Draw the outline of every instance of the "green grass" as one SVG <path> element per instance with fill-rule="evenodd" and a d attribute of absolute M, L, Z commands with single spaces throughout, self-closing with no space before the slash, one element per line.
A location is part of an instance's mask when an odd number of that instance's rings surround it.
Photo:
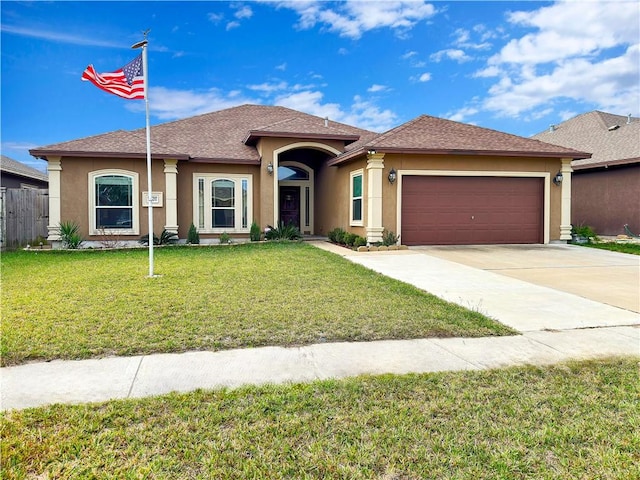
<path fill-rule="evenodd" d="M 570 363 L 549 367 L 523 367 L 486 371 L 369 377 L 286 386 L 270 386 L 176 394 L 152 398 L 76 406 L 55 406 L 5 413 L 1 420 L 3 479 L 46 478 L 113 478 L 194 479 L 198 478 L 341 479 L 623 479 L 640 478 L 640 425 L 638 359 L 629 358 Z"/>
<path fill-rule="evenodd" d="M 10 365 L 32 360 L 73 359 L 113 355 L 126 355 L 206 349 L 213 350 L 270 345 L 296 345 L 330 341 L 359 341 L 429 337 L 506 335 L 514 332 L 476 312 L 448 303 L 408 285 L 382 276 L 335 255 L 302 243 L 269 243 L 216 247 L 176 247 L 155 249 L 155 271 L 161 278 L 149 279 L 147 250 L 47 252 L 15 252 L 2 254 L 2 364 Z"/>
<path fill-rule="evenodd" d="M 605 242 L 601 242 L 599 243 L 594 243 L 582 244 L 582 246 L 612 251 L 616 252 L 632 254 L 636 255 L 640 255 L 640 244 L 636 243 L 627 243 Z"/>

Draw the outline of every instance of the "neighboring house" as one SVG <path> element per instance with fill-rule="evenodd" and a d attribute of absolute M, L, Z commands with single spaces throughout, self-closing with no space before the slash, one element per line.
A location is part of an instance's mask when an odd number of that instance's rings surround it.
<path fill-rule="evenodd" d="M 10 188 L 48 189 L 48 178 L 47 174 L 8 157 L 2 155 L 0 162 L 0 182 L 2 187 Z"/>
<path fill-rule="evenodd" d="M 640 232 L 640 118 L 615 115 L 599 111 L 592 111 L 575 117 L 534 136 L 535 139 L 570 148 L 591 152 L 592 158 L 572 161 L 573 174 L 572 191 L 572 221 L 574 225 L 589 225 L 600 235 L 616 235 L 625 233 L 624 225 L 628 224 L 632 232 Z"/>
<path fill-rule="evenodd" d="M 296 224 L 305 235 L 325 235 L 337 226 L 366 237 L 370 243 L 381 241 L 384 228 L 400 235 L 403 244 L 545 243 L 570 239 L 570 163 L 575 159 L 589 157 L 586 153 L 483 128 L 423 115 L 383 134 L 379 134 L 282 107 L 245 105 L 151 127 L 153 196 L 159 201 L 153 208 L 155 230 L 177 231 L 180 238 L 185 240 L 191 222 L 197 227 L 202 242 L 216 242 L 222 232 L 246 239 L 253 221 L 262 228 L 282 222 Z M 121 240 L 134 240 L 147 233 L 147 186 L 145 129 L 130 131 L 118 131 L 34 149 L 29 153 L 48 162 L 50 186 L 50 240 L 59 240 L 59 221 L 77 221 L 85 239 L 98 241 L 106 234 L 118 235 Z M 552 182 L 559 172 L 564 176 L 564 182 Z"/>

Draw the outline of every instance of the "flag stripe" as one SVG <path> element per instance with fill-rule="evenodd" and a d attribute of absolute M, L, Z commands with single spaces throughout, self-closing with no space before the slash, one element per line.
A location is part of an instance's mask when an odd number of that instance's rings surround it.
<path fill-rule="evenodd" d="M 127 68 L 134 64 L 134 67 L 126 73 L 134 72 L 131 78 L 131 83 L 128 82 L 125 73 L 122 68 L 114 72 L 105 73 L 99 74 L 92 65 L 88 66 L 81 76 L 82 80 L 91 82 L 97 87 L 105 91 L 126 99 L 145 99 L 145 93 L 144 78 L 142 75 L 141 61 L 137 57 L 135 60 L 123 68 Z M 138 62 L 137 66 L 133 62 Z"/>

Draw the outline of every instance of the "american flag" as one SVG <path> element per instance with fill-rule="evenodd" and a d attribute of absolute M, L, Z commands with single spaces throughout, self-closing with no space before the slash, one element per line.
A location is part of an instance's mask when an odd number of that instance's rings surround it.
<path fill-rule="evenodd" d="M 88 66 L 82 75 L 82 80 L 89 81 L 99 88 L 105 91 L 127 99 L 144 99 L 145 94 L 142 61 L 142 53 L 139 56 L 120 69 L 110 73 L 97 73 L 92 65 Z"/>

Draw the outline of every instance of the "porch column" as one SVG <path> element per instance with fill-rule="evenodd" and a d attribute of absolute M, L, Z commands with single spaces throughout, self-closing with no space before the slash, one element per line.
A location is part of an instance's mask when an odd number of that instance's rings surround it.
<path fill-rule="evenodd" d="M 382 233 L 384 229 L 382 222 L 382 187 L 383 183 L 384 153 L 376 153 L 374 150 L 367 153 L 367 211 L 366 228 L 367 242 L 370 244 L 378 242 L 382 242 Z"/>
<path fill-rule="evenodd" d="M 164 229 L 173 232 L 178 232 L 177 196 L 177 159 L 165 159 L 164 163 L 165 185 L 166 193 L 165 216 L 165 224 Z"/>
<path fill-rule="evenodd" d="M 571 240 L 571 231 L 572 227 L 571 222 L 571 175 L 572 171 L 571 164 L 571 159 L 567 158 L 563 158 L 560 172 L 562 173 L 563 179 L 561 186 L 561 210 L 560 233 L 560 240 Z"/>
<path fill-rule="evenodd" d="M 61 219 L 61 173 L 62 169 L 61 164 L 61 157 L 47 157 L 48 164 L 47 168 L 49 184 L 48 188 L 49 194 L 49 213 L 48 234 L 47 241 L 57 241 L 61 240 L 59 227 Z"/>

